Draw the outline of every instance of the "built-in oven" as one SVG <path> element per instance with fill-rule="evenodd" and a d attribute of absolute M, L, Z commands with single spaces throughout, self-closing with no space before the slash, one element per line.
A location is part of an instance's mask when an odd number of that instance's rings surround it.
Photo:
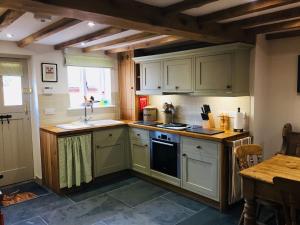
<path fill-rule="evenodd" d="M 164 174 L 175 177 L 180 178 L 180 136 L 172 134 L 155 131 L 150 131 L 150 137 L 151 149 L 150 147 L 151 155 L 151 170 L 157 171 Z"/>

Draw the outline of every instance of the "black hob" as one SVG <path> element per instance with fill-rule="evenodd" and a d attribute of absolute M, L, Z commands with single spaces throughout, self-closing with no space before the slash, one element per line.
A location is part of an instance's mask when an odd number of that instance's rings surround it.
<path fill-rule="evenodd" d="M 147 126 L 156 126 L 162 123 L 150 121 L 137 121 L 133 123 L 135 124 Z"/>
<path fill-rule="evenodd" d="M 201 134 L 209 135 L 213 135 L 221 133 L 224 133 L 224 131 L 222 130 L 206 129 L 201 127 L 189 127 L 185 130 L 188 132 L 196 133 Z"/>

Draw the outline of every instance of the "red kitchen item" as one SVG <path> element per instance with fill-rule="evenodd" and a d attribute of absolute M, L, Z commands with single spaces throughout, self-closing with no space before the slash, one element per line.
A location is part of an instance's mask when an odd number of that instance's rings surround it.
<path fill-rule="evenodd" d="M 139 110 L 141 110 L 142 111 L 147 105 L 148 107 L 148 97 L 146 96 L 139 96 Z"/>

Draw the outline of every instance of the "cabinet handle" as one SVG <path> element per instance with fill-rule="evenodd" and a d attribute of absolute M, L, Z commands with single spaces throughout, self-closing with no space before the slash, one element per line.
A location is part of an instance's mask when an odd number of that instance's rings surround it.
<path fill-rule="evenodd" d="M 186 154 L 182 154 L 183 158 L 184 157 L 188 156 Z"/>
<path fill-rule="evenodd" d="M 226 87 L 227 89 L 231 89 L 231 85 L 227 85 Z"/>
<path fill-rule="evenodd" d="M 140 136 L 140 134 L 137 134 L 137 136 Z"/>
<path fill-rule="evenodd" d="M 161 89 L 161 86 L 156 87 L 159 89 Z"/>
<path fill-rule="evenodd" d="M 180 88 L 177 86 L 174 88 L 177 90 Z"/>
<path fill-rule="evenodd" d="M 100 146 L 98 145 L 95 147 L 98 149 L 100 149 Z"/>
<path fill-rule="evenodd" d="M 202 149 L 202 147 L 200 146 L 195 147 L 198 149 Z"/>
<path fill-rule="evenodd" d="M 143 146 L 148 147 L 148 145 L 146 144 Z"/>
<path fill-rule="evenodd" d="M 135 87 L 131 87 L 132 91 L 134 88 Z"/>
<path fill-rule="evenodd" d="M 109 137 L 112 137 L 114 135 L 110 134 L 109 133 Z"/>
<path fill-rule="evenodd" d="M 144 79 L 145 81 L 144 82 L 146 87 L 147 74 L 146 73 L 146 67 L 144 70 Z"/>

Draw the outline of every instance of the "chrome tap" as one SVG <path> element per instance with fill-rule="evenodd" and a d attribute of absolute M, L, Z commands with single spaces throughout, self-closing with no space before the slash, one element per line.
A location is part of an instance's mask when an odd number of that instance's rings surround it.
<path fill-rule="evenodd" d="M 91 108 L 91 113 L 93 113 L 93 108 L 94 98 L 92 95 L 89 100 L 88 100 L 86 96 L 84 96 L 84 122 L 87 123 L 89 119 L 87 116 L 87 107 L 90 106 Z"/>

